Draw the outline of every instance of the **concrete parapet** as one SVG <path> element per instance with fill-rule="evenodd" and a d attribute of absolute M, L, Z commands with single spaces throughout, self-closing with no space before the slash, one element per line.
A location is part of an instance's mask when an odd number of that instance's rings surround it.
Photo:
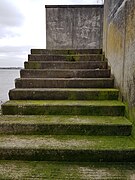
<path fill-rule="evenodd" d="M 65 49 L 70 48 L 83 49 L 102 48 L 103 23 L 103 5 L 67 5 L 61 6 L 63 5 L 57 5 L 53 6 L 49 5 L 50 6 L 45 6 L 46 8 L 46 45 L 47 49 Z"/>

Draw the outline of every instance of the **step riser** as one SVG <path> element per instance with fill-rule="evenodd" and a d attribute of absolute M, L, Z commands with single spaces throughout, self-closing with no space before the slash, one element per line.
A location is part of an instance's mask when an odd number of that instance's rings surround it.
<path fill-rule="evenodd" d="M 88 106 L 70 105 L 72 106 L 66 105 L 42 105 L 44 106 L 36 105 L 15 105 L 3 105 L 2 107 L 2 111 L 3 115 L 79 115 L 102 116 L 124 116 L 125 108 L 124 106 Z"/>
<path fill-rule="evenodd" d="M 72 49 L 66 50 L 57 50 L 43 49 L 31 49 L 31 54 L 102 54 L 102 49 L 78 49 L 70 50 Z"/>
<path fill-rule="evenodd" d="M 10 100 L 117 100 L 118 98 L 119 93 L 117 91 L 111 92 L 113 91 L 89 91 L 91 92 L 83 91 L 85 92 L 81 91 L 80 92 L 76 91 L 68 91 L 50 90 L 46 91 L 48 90 L 43 91 L 39 90 L 40 91 L 36 90 L 32 89 L 34 90 L 10 90 L 9 94 Z"/>
<path fill-rule="evenodd" d="M 41 62 L 32 61 L 30 62 L 25 62 L 25 69 L 106 69 L 108 68 L 107 63 L 108 62 L 105 62 L 101 61 L 103 62 L 98 61 L 100 62 L 95 61 L 94 63 L 94 61 L 90 62 L 82 62 L 84 63 L 80 62 L 76 63 L 70 62 L 50 62 L 46 61 L 46 62 L 41 61 Z"/>
<path fill-rule="evenodd" d="M 103 55 L 28 55 L 28 60 L 31 61 L 102 61 L 103 59 Z"/>
<path fill-rule="evenodd" d="M 71 125 L 65 124 L 67 125 L 59 124 L 55 125 L 51 124 L 40 124 L 36 125 L 32 124 L 7 124 L 1 124 L 0 127 L 0 134 L 20 135 L 22 134 L 23 135 L 90 135 L 97 136 L 101 135 L 106 136 L 114 136 L 112 135 L 119 136 L 127 136 L 131 134 L 131 126 L 127 126 L 119 125 L 115 126 L 111 125 L 89 125 Z"/>
<path fill-rule="evenodd" d="M 113 79 L 101 80 L 99 79 L 95 80 L 66 80 L 66 79 L 64 80 L 60 79 L 62 80 L 46 79 L 47 80 L 41 79 L 17 79 L 15 83 L 15 87 L 18 88 L 112 88 L 114 85 L 114 81 Z"/>
<path fill-rule="evenodd" d="M 106 69 L 107 70 L 86 70 L 82 71 L 76 70 L 70 71 L 72 70 L 40 70 L 42 71 L 38 70 L 21 70 L 20 75 L 21 73 L 21 78 L 109 78 L 110 76 L 110 70 Z"/>
<path fill-rule="evenodd" d="M 112 151 L 114 150 L 60 150 L 50 149 L 46 150 L 42 149 L 27 149 L 29 148 L 24 149 L 2 148 L 4 149 L 0 149 L 0 159 L 3 160 L 13 160 L 40 161 L 60 161 L 79 162 L 123 162 L 134 162 L 135 160 L 135 151 L 133 150 L 126 151 L 120 150 Z"/>

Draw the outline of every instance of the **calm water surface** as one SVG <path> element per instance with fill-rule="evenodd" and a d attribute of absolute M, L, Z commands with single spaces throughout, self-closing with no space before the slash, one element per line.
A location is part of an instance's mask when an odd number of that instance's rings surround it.
<path fill-rule="evenodd" d="M 15 79 L 19 77 L 20 75 L 20 70 L 16 69 L 18 70 L 8 69 L 0 69 L 0 105 L 4 102 L 8 100 L 9 100 L 8 94 L 9 90 L 14 88 L 15 86 Z"/>

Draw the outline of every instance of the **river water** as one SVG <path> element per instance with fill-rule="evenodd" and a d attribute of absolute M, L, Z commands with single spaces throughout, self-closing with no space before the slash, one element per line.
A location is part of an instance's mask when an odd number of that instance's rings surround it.
<path fill-rule="evenodd" d="M 0 69 L 0 105 L 8 100 L 9 100 L 8 94 L 9 90 L 14 88 L 15 86 L 15 79 L 18 78 L 19 78 L 20 74 L 20 70 L 16 69 Z"/>

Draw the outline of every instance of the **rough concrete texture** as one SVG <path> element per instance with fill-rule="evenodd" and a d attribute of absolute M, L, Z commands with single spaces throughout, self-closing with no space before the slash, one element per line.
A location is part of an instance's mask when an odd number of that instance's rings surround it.
<path fill-rule="evenodd" d="M 107 69 L 108 67 L 108 66 L 107 62 L 103 61 L 85 61 L 85 64 L 84 61 L 78 61 L 77 63 L 72 61 L 70 62 L 66 61 L 68 62 L 62 61 L 63 62 L 55 61 L 28 61 L 30 62 L 25 62 L 24 65 L 25 65 L 25 69 L 89 69 L 87 68 L 92 69 Z"/>
<path fill-rule="evenodd" d="M 74 5 L 76 6 L 46 6 L 46 45 L 47 49 L 66 49 L 73 48 L 80 49 L 80 48 L 84 49 L 89 48 L 89 49 L 96 48 L 100 48 L 102 47 L 103 25 L 103 7 L 102 5 L 96 6 L 88 5 L 90 6 L 80 6 Z"/>
<path fill-rule="evenodd" d="M 16 135 L 47 135 L 86 135 L 101 136 L 99 135 L 106 136 L 127 136 L 131 135 L 131 131 L 132 125 L 125 117 L 121 117 L 103 116 L 104 117 L 96 116 L 64 116 L 60 115 L 62 116 L 0 116 L 0 134 L 3 135 L 7 134 Z"/>
<path fill-rule="evenodd" d="M 135 118 L 135 1 L 133 0 L 105 0 L 105 4 L 104 29 L 104 50 L 112 69 L 112 71 L 115 77 L 115 85 L 120 88 L 121 94 L 122 92 L 122 99 L 127 102 L 128 102 L 129 110 L 129 114 L 131 115 L 131 119 L 134 120 Z"/>
<path fill-rule="evenodd" d="M 125 108 L 124 104 L 116 100 L 104 100 L 100 101 L 96 100 L 91 101 L 87 100 L 88 101 L 82 100 L 19 100 L 11 100 L 2 105 L 2 114 L 5 115 L 77 115 L 96 116 L 124 116 L 125 114 Z"/>
<path fill-rule="evenodd" d="M 54 54 L 52 55 L 56 54 L 54 55 L 61 54 L 72 55 L 87 54 L 102 54 L 102 49 L 68 49 L 64 50 L 63 48 L 63 50 L 51 49 L 31 49 L 31 54 L 43 54 L 50 55 Z"/>
<path fill-rule="evenodd" d="M 15 80 L 15 87 L 18 88 L 113 88 L 114 84 L 114 79 L 112 78 L 20 78 Z"/>
<path fill-rule="evenodd" d="M 96 69 L 98 70 L 92 69 L 74 69 L 76 70 L 70 69 L 23 69 L 20 71 L 21 77 L 22 78 L 109 78 L 111 74 L 111 70 L 109 69 Z"/>
<path fill-rule="evenodd" d="M 84 88 L 79 89 L 73 88 L 74 89 L 66 88 L 33 88 L 17 89 L 17 88 L 9 91 L 9 94 L 10 100 L 118 100 L 119 92 L 117 89 L 110 89 L 102 88 L 104 89 L 98 88 L 100 89 L 90 88 Z"/>
<path fill-rule="evenodd" d="M 86 55 L 88 54 L 79 55 L 81 54 L 77 55 L 54 55 L 38 54 L 31 54 L 29 55 L 28 56 L 28 61 L 99 61 L 104 60 L 104 56 L 100 54 L 95 54 L 89 55 L 90 54 Z"/>
<path fill-rule="evenodd" d="M 35 161 L 54 161 L 87 162 L 135 162 L 135 144 L 133 138 L 129 136 L 94 136 L 76 135 L 78 136 L 70 135 L 4 135 L 0 135 L 0 156 L 1 160 L 23 160 L 30 161 L 28 160 Z"/>
<path fill-rule="evenodd" d="M 39 180 L 43 179 L 48 180 L 64 180 L 62 179 L 71 180 L 134 180 L 135 178 L 135 163 L 84 163 L 80 163 L 52 162 L 44 162 L 14 161 L 0 161 L 0 178 L 3 179 L 12 179 L 16 180 L 20 179 L 31 180 L 29 179 Z"/>

